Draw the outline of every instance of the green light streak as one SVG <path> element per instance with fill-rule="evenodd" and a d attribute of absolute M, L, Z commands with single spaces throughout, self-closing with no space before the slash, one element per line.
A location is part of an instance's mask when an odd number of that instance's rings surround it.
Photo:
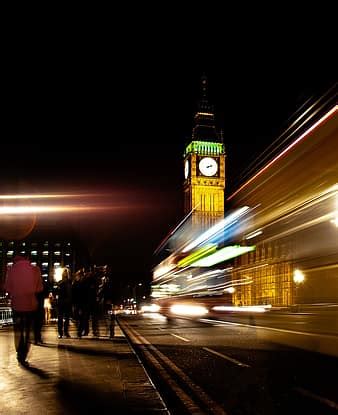
<path fill-rule="evenodd" d="M 180 268 L 185 267 L 202 258 L 207 255 L 211 254 L 211 253 L 216 251 L 217 244 L 213 244 L 205 247 L 203 247 L 194 252 L 178 262 L 177 265 Z"/>
<path fill-rule="evenodd" d="M 204 258 L 198 260 L 192 263 L 191 266 L 198 267 L 208 267 L 216 264 L 236 257 L 248 252 L 255 250 L 255 246 L 245 246 L 236 245 L 230 246 L 225 247 L 214 253 Z"/>

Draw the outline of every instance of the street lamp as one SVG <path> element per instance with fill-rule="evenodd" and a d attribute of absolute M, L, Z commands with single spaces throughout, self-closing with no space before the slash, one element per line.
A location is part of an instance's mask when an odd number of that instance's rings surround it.
<path fill-rule="evenodd" d="M 299 269 L 295 269 L 293 275 L 293 280 L 295 284 L 295 303 L 298 304 L 298 299 L 299 301 L 298 294 L 299 286 L 304 283 L 305 279 L 304 273 L 300 270 Z"/>
<path fill-rule="evenodd" d="M 305 278 L 304 274 L 303 273 L 303 272 L 298 269 L 295 269 L 294 272 L 293 279 L 295 283 L 296 284 L 300 284 L 304 282 Z"/>

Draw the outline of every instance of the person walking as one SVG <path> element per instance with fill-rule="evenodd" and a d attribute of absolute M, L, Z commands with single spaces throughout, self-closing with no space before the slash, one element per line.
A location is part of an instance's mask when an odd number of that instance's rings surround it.
<path fill-rule="evenodd" d="M 62 275 L 62 280 L 58 284 L 56 295 L 57 295 L 57 300 L 58 322 L 58 338 L 62 338 L 64 336 L 70 339 L 69 330 L 69 322 L 71 313 L 72 301 L 72 286 L 71 282 L 69 278 L 69 272 L 67 268 L 64 268 Z"/>
<path fill-rule="evenodd" d="M 13 260 L 13 265 L 9 267 L 7 271 L 5 284 L 4 288 L 11 298 L 11 305 L 13 313 L 15 349 L 16 349 L 18 362 L 23 365 L 29 365 L 26 359 L 29 351 L 30 341 L 30 333 L 35 313 L 38 308 L 37 293 L 43 291 L 43 284 L 40 269 L 36 266 L 32 266 L 27 255 L 16 255 Z"/>
<path fill-rule="evenodd" d="M 45 311 L 44 319 L 46 324 L 49 324 L 51 320 L 51 311 L 52 309 L 53 295 L 51 291 L 48 296 L 44 298 L 44 313 Z"/>
<path fill-rule="evenodd" d="M 72 296 L 73 316 L 76 321 L 77 327 L 77 334 L 78 338 L 81 338 L 83 333 L 85 329 L 85 310 L 86 306 L 85 303 L 86 299 L 85 297 L 84 276 L 84 272 L 82 268 L 75 273 L 74 279 L 72 285 Z"/>
<path fill-rule="evenodd" d="M 99 293 L 100 304 L 101 306 L 101 311 L 106 324 L 106 330 L 109 334 L 109 338 L 112 339 L 114 338 L 116 319 L 114 302 L 116 295 L 114 292 L 112 278 L 109 272 L 108 266 L 105 266 L 102 275 L 98 293 Z"/>

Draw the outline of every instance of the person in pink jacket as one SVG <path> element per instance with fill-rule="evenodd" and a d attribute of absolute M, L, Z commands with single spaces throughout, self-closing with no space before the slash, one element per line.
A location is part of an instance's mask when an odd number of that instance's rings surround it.
<path fill-rule="evenodd" d="M 40 269 L 36 266 L 32 265 L 26 256 L 18 255 L 14 257 L 12 266 L 8 267 L 5 284 L 5 290 L 9 295 L 11 299 L 11 306 L 13 311 L 14 331 L 14 338 L 17 355 L 17 359 L 20 364 L 27 365 L 28 363 L 26 360 L 29 349 L 30 341 L 30 333 L 33 321 L 34 315 L 37 309 L 38 305 L 36 294 L 43 290 L 42 279 Z"/>

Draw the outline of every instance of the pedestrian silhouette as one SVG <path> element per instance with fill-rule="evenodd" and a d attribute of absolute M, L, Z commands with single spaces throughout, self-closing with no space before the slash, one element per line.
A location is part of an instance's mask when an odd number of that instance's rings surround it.
<path fill-rule="evenodd" d="M 67 268 L 64 268 L 62 275 L 62 280 L 58 284 L 56 291 L 57 299 L 58 325 L 58 337 L 61 338 L 64 336 L 68 338 L 70 337 L 69 332 L 69 322 L 71 313 L 72 299 L 72 286 L 71 282 L 69 278 L 69 272 Z"/>
<path fill-rule="evenodd" d="M 10 295 L 13 314 L 15 347 L 17 354 L 17 359 L 20 364 L 25 365 L 29 364 L 26 360 L 29 351 L 30 341 L 30 333 L 35 313 L 38 308 L 37 293 L 42 292 L 43 288 L 41 273 L 39 267 L 31 265 L 26 255 L 16 255 L 13 260 L 13 265 L 8 268 L 6 276 L 6 280 L 4 288 Z"/>

